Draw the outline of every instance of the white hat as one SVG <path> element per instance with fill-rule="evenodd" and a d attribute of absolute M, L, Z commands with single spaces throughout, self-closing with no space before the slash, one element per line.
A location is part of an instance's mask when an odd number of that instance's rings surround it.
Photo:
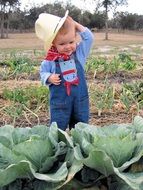
<path fill-rule="evenodd" d="M 35 29 L 37 37 L 41 39 L 43 42 L 44 40 L 44 47 L 47 52 L 51 46 L 53 41 L 56 36 L 57 33 L 65 21 L 68 15 L 69 11 L 67 10 L 64 17 L 62 18 L 51 14 L 43 13 L 40 14 L 38 19 L 36 20 L 35 25 Z"/>

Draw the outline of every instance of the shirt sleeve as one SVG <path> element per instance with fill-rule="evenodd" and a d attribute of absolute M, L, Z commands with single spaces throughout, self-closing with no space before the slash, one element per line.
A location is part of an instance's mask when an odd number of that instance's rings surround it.
<path fill-rule="evenodd" d="M 92 46 L 93 40 L 94 38 L 92 33 L 87 27 L 84 32 L 80 32 L 79 34 L 81 37 L 81 42 L 77 45 L 76 54 L 77 59 L 78 59 L 83 67 L 84 67 L 84 66 L 86 62 L 86 60 L 90 52 L 90 50 Z"/>
<path fill-rule="evenodd" d="M 43 61 L 42 62 L 40 68 L 40 75 L 41 81 L 43 85 L 50 85 L 49 81 L 48 83 L 48 78 L 49 78 L 51 74 L 55 72 L 55 66 L 54 62 L 48 61 L 49 60 L 45 60 Z"/>

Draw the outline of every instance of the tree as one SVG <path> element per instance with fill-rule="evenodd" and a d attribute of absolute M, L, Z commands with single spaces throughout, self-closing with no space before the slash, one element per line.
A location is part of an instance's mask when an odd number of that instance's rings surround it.
<path fill-rule="evenodd" d="M 118 6 L 121 6 L 127 4 L 127 0 L 102 0 L 101 2 L 101 6 L 105 8 L 105 13 L 106 17 L 105 22 L 105 40 L 108 40 L 108 14 L 109 10 L 113 9 L 112 10 L 112 12 L 114 8 L 114 12 Z"/>
<path fill-rule="evenodd" d="M 93 15 L 90 23 L 93 28 L 93 26 L 96 27 L 98 29 L 103 29 L 105 25 L 105 21 L 106 17 L 105 12 L 97 12 L 96 14 L 96 11 Z"/>
<path fill-rule="evenodd" d="M 114 12 L 118 6 L 127 5 L 127 1 L 129 0 L 91 0 L 93 5 L 95 6 L 95 11 L 97 14 L 100 13 L 99 10 L 100 8 L 104 8 L 105 12 L 105 40 L 108 40 L 108 19 L 109 21 L 108 17 L 108 13 L 111 9 Z M 83 0 L 85 4 L 87 2 L 88 4 L 89 0 Z M 71 3 L 72 3 L 72 0 L 68 1 Z"/>
<path fill-rule="evenodd" d="M 114 16 L 114 18 L 112 27 L 115 27 L 119 29 L 126 30 L 124 29 L 133 30 L 142 30 L 143 28 L 143 16 L 141 15 L 133 14 L 126 12 L 117 12 Z"/>
<path fill-rule="evenodd" d="M 17 5 L 20 5 L 19 1 L 21 0 L 0 0 L 0 18 L 1 18 L 0 22 L 1 38 L 5 38 L 5 36 L 8 38 L 9 21 L 10 15 L 12 11 L 12 9 L 16 8 Z"/>

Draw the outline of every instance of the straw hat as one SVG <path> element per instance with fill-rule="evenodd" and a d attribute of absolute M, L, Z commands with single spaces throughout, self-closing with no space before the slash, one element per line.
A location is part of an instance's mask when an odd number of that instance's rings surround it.
<path fill-rule="evenodd" d="M 69 11 L 67 10 L 64 17 L 62 18 L 51 14 L 43 13 L 40 14 L 38 19 L 36 20 L 35 25 L 35 29 L 37 37 L 41 39 L 43 42 L 44 40 L 44 48 L 47 52 L 48 51 L 52 44 L 52 42 L 56 36 L 57 33 L 62 26 L 66 19 L 68 15 Z"/>

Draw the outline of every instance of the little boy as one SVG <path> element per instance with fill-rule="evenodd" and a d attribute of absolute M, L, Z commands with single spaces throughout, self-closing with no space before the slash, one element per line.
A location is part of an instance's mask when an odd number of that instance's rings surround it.
<path fill-rule="evenodd" d="M 68 10 L 63 18 L 62 18 L 47 14 L 47 19 L 40 21 L 40 17 L 36 22 L 35 27 L 37 36 L 45 42 L 45 46 L 47 53 L 45 60 L 41 62 L 40 73 L 41 79 L 44 85 L 48 85 L 50 92 L 50 122 L 56 122 L 60 129 L 65 130 L 69 127 L 69 129 L 73 128 L 77 122 L 81 122 L 88 123 L 89 117 L 89 100 L 87 86 L 84 72 L 84 68 L 93 40 L 93 35 L 89 29 L 76 22 L 70 17 L 68 15 Z M 81 38 L 79 43 L 77 43 L 77 40 L 78 34 Z M 50 32 L 47 31 L 47 36 L 45 35 L 47 29 L 48 31 L 50 27 Z M 45 33 L 41 32 L 44 27 Z M 46 26 L 43 25 L 45 21 Z M 41 22 L 42 24 L 43 27 L 41 27 Z"/>

